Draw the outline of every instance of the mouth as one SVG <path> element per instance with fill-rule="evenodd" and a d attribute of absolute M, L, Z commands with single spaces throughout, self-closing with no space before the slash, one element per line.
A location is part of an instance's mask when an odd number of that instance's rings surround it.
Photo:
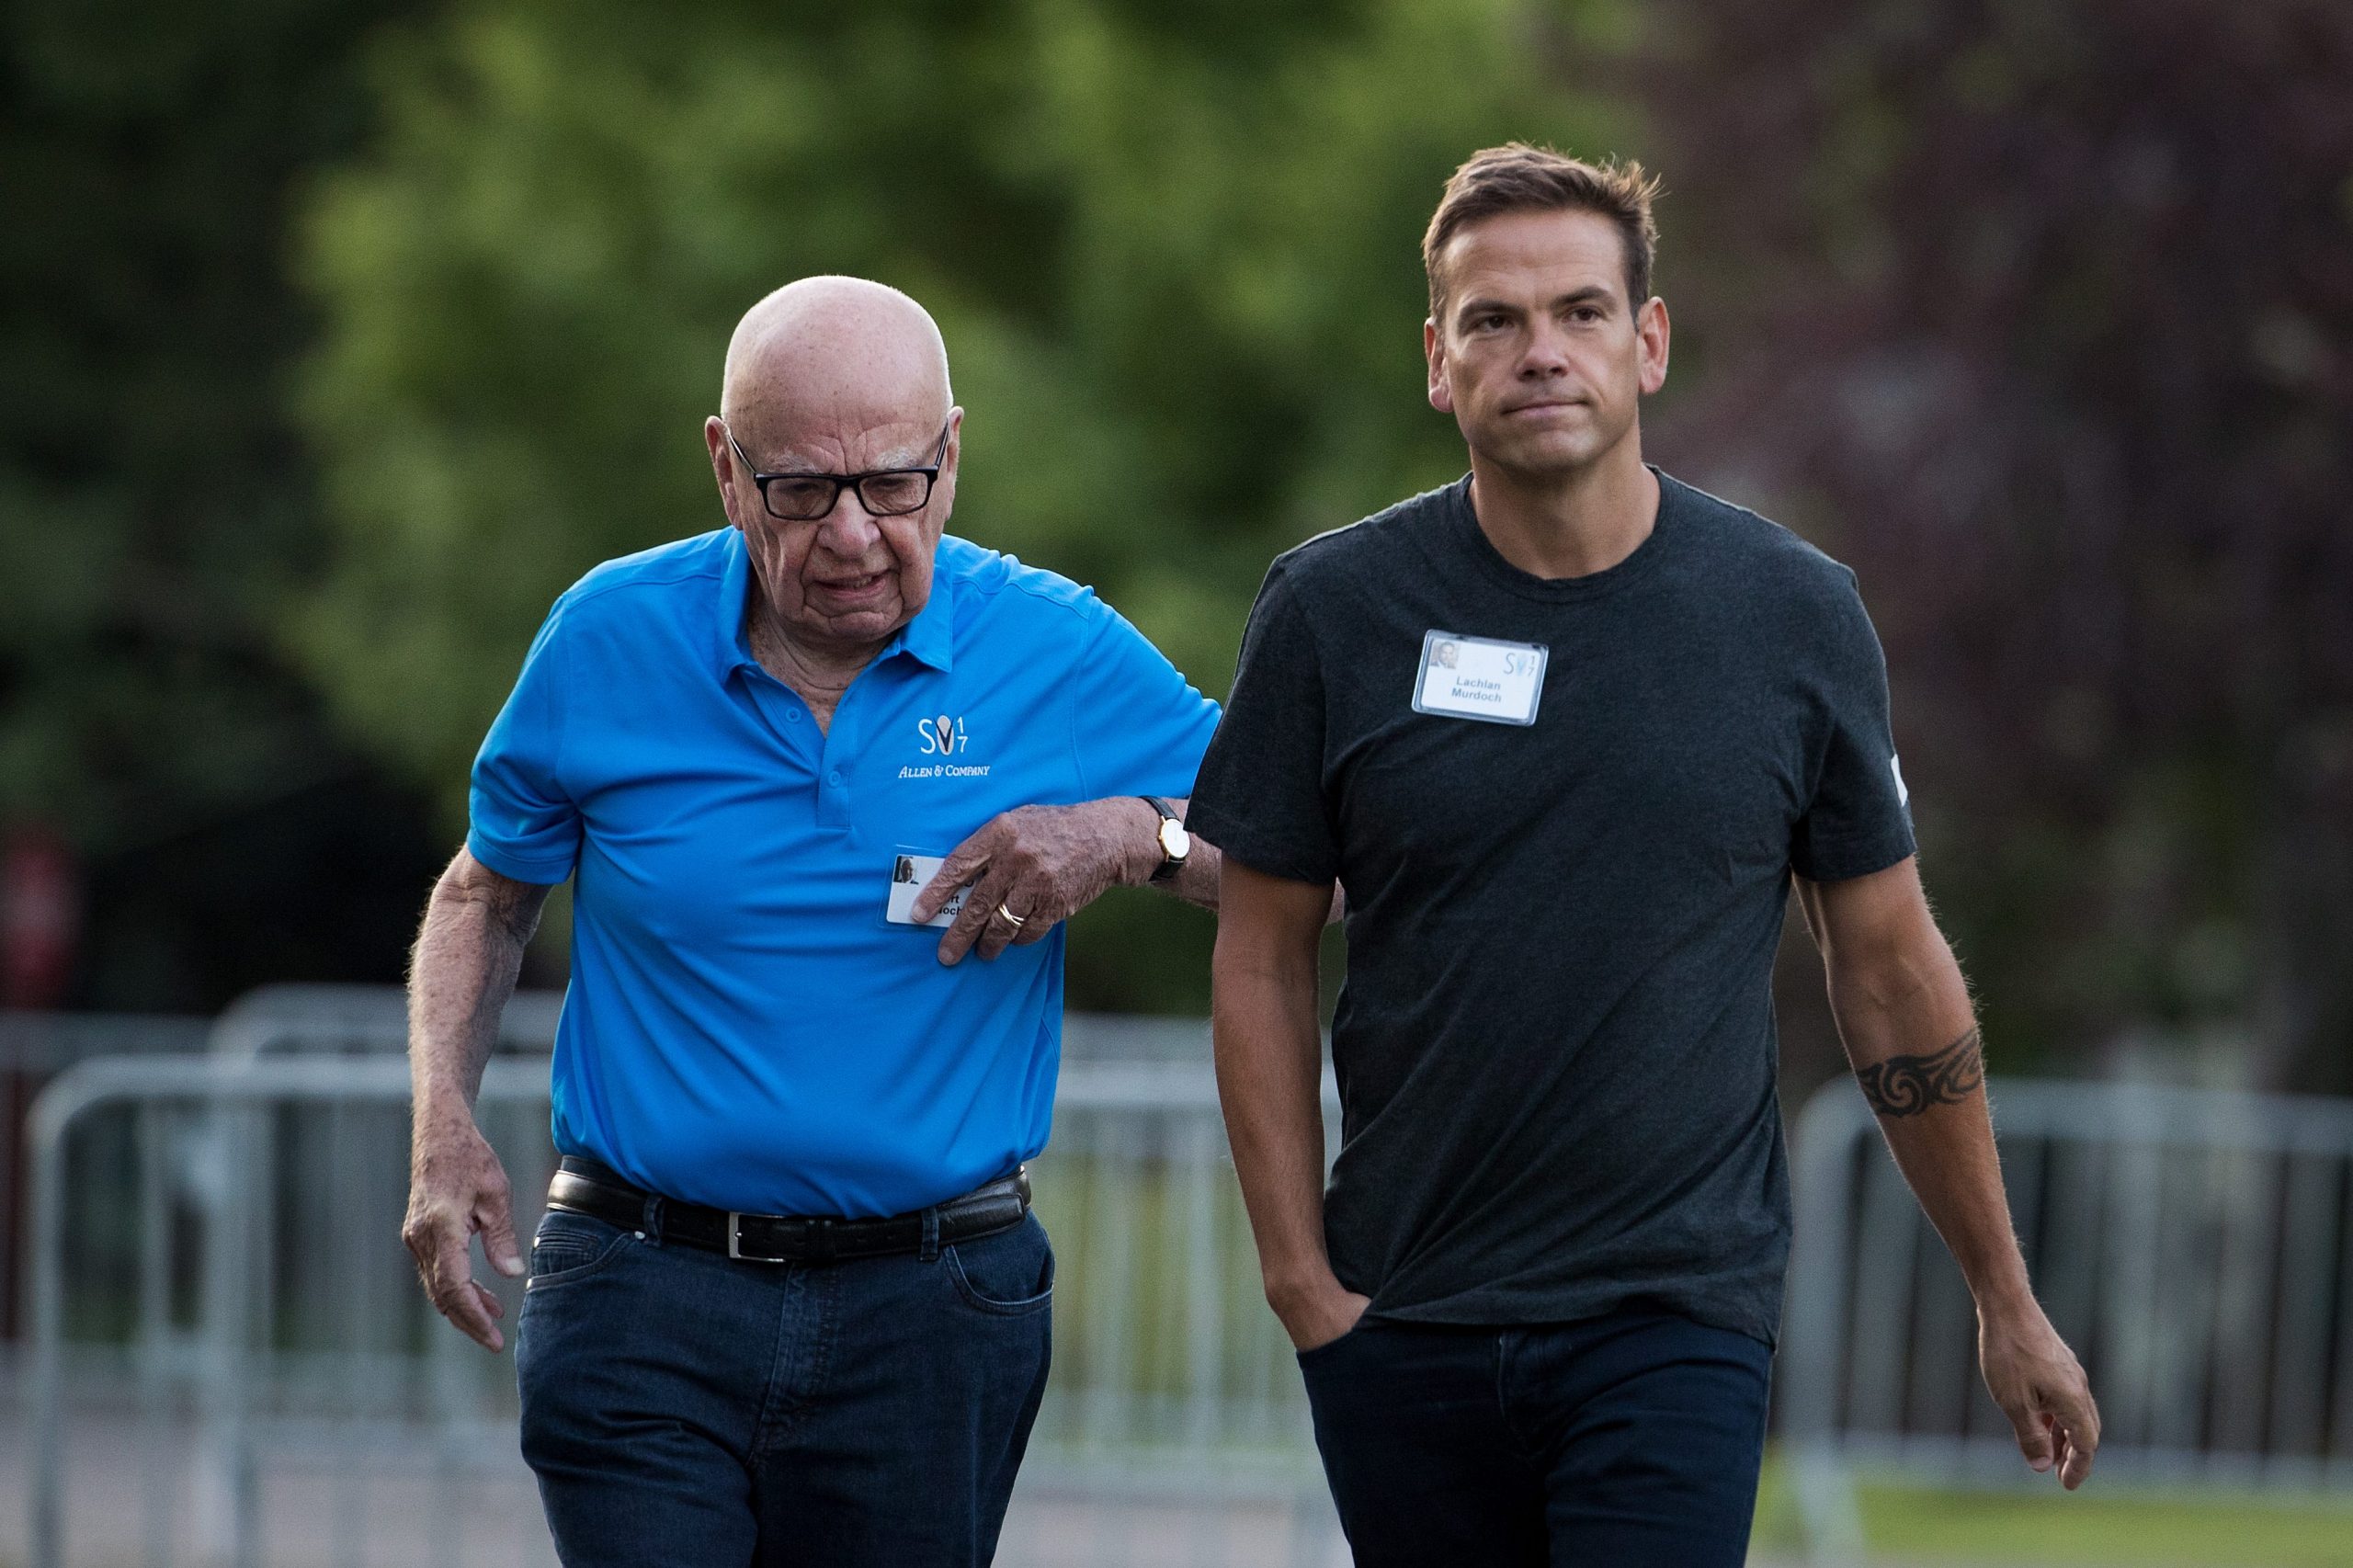
<path fill-rule="evenodd" d="M 820 580 L 813 585 L 818 591 L 835 600 L 858 600 L 879 595 L 892 574 L 884 570 L 859 575 Z"/>
<path fill-rule="evenodd" d="M 1504 410 L 1506 416 L 1534 415 L 1567 410 L 1579 406 L 1580 400 L 1567 399 L 1551 399 L 1538 401 L 1509 406 Z"/>

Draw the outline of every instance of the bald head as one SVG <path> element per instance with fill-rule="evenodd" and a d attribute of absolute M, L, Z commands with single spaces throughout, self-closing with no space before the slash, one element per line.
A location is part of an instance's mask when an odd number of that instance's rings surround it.
<path fill-rule="evenodd" d="M 796 667 L 860 667 L 928 601 L 936 547 L 953 507 L 961 448 L 942 335 L 927 312 L 899 290 L 846 276 L 800 279 L 767 296 L 744 315 L 730 343 L 723 376 L 721 415 L 705 420 L 704 437 L 728 522 L 743 535 L 755 580 L 745 606 L 756 650 L 790 647 Z M 824 504 L 824 476 L 862 476 L 860 483 L 833 485 L 831 509 L 819 517 L 804 506 L 779 506 L 766 485 L 792 485 Z M 911 493 L 924 499 L 913 511 L 893 503 L 911 490 L 904 474 L 895 492 L 868 488 L 885 472 L 920 469 L 931 476 Z"/>
<path fill-rule="evenodd" d="M 742 318 L 729 344 L 722 380 L 722 415 L 764 464 L 791 459 L 823 467 L 825 452 L 804 449 L 809 442 L 832 449 L 851 430 L 921 426 L 926 438 L 944 423 L 952 403 L 945 344 L 930 313 L 904 292 L 872 281 L 843 276 L 819 276 L 789 283 L 760 301 Z"/>

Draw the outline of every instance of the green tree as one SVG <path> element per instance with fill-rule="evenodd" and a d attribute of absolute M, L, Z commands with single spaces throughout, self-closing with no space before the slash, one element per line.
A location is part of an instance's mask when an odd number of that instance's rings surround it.
<path fill-rule="evenodd" d="M 305 683 L 273 645 L 272 610 L 317 545 L 298 441 L 282 411 L 281 365 L 300 339 L 304 316 L 278 266 L 288 199 L 301 169 L 353 143 L 362 118 L 352 101 L 354 42 L 391 5 L 327 7 L 258 0 L 195 11 L 128 0 L 97 6 L 28 0 L 0 26 L 0 687 L 9 720 L 0 730 L 0 812 L 55 820 L 91 850 L 155 829 L 159 808 L 191 813 L 282 786 L 315 753 L 322 734 Z"/>
<path fill-rule="evenodd" d="M 301 442 L 285 411 L 286 372 L 308 329 L 308 312 L 283 267 L 289 212 L 310 168 L 353 147 L 366 123 L 357 69 L 362 40 L 404 1 L 227 0 L 196 8 L 153 0 L 23 0 L 0 10 L 0 827 L 33 822 L 68 840 L 91 874 L 95 923 L 79 996 L 113 1006 L 212 1006 L 261 975 L 225 948 L 195 954 L 233 915 L 264 948 L 258 891 L 224 887 L 212 872 L 237 854 L 203 837 L 233 820 L 241 846 L 265 853 L 270 807 L 308 784 L 368 794 L 364 772 L 278 634 L 279 608 L 319 554 L 320 529 Z M 350 972 L 328 943 L 269 955 L 278 975 Z M 297 835 L 313 851 L 334 841 L 347 873 L 369 859 L 347 834 Z M 137 858 L 170 842 L 176 871 Z M 398 941 L 374 956 L 389 978 Z M 211 882 L 192 903 L 169 893 Z"/>
<path fill-rule="evenodd" d="M 1419 233 L 1446 175 L 1472 147 L 1515 136 L 1606 150 L 1618 118 L 1560 86 L 1560 61 L 1598 38 L 1598 9 L 1470 0 L 1310 4 L 874 4 L 830 14 L 729 6 L 677 27 L 622 0 L 506 0 L 465 9 L 386 54 L 378 77 L 385 132 L 366 157 L 325 184 L 307 227 L 308 268 L 330 325 L 307 381 L 307 417 L 327 464 L 335 526 L 328 574 L 301 633 L 312 667 L 347 719 L 456 806 L 469 758 L 551 597 L 596 561 L 711 527 L 719 520 L 699 436 L 732 323 L 753 298 L 796 275 L 851 271 L 904 286 L 940 317 L 969 423 L 956 529 L 1097 585 L 1212 695 L 1226 689 L 1246 602 L 1275 551 L 1460 471 L 1458 437 L 1421 399 Z M 1207 926 L 1141 900 L 1101 905 L 1074 962 L 1074 996 L 1095 1004 L 1199 1005 L 1204 964 L 1122 962 L 1165 940 L 1198 960 Z"/>

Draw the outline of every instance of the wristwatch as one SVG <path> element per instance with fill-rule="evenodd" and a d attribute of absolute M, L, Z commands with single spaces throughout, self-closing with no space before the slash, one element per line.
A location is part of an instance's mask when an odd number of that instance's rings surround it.
<path fill-rule="evenodd" d="M 1173 880 L 1185 865 L 1190 851 L 1190 836 L 1173 809 L 1162 799 L 1147 795 L 1139 797 L 1154 808 L 1162 819 L 1156 835 L 1164 857 L 1161 865 L 1154 870 L 1148 880 L 1152 884 L 1164 884 Z"/>

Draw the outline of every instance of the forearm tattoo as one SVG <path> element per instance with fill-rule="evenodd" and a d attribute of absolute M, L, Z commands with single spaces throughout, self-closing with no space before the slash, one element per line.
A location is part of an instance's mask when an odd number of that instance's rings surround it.
<path fill-rule="evenodd" d="M 1950 1044 L 1932 1053 L 1898 1055 L 1857 1069 L 1857 1078 L 1871 1108 L 1879 1116 L 1895 1118 L 1918 1114 L 1938 1105 L 1959 1103 L 1981 1089 L 1984 1075 L 1979 1031 L 1973 1028 Z"/>

